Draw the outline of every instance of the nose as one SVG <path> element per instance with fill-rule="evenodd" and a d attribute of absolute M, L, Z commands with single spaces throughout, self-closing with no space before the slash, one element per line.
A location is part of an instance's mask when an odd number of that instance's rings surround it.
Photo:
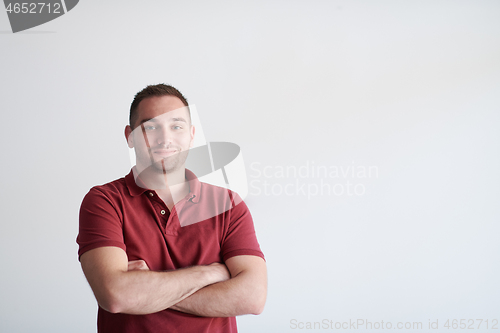
<path fill-rule="evenodd" d="M 155 141 L 154 141 L 157 145 L 165 147 L 169 146 L 172 142 L 172 139 L 171 134 L 168 128 L 167 127 L 163 127 L 159 129 L 158 130 L 156 134 Z"/>

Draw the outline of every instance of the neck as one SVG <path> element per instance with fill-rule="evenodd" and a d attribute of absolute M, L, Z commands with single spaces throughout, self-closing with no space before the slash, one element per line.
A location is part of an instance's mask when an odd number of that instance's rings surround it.
<path fill-rule="evenodd" d="M 165 203 L 171 211 L 175 203 L 182 199 L 188 194 L 190 189 L 189 184 L 186 180 L 185 175 L 185 168 L 183 167 L 168 173 L 160 173 L 157 169 L 150 167 L 141 170 L 135 166 L 134 171 L 135 180 L 138 186 L 152 190 L 155 190 L 158 195 Z"/>

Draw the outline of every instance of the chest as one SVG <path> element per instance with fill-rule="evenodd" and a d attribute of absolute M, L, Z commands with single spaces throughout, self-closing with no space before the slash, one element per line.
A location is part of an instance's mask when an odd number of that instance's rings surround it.
<path fill-rule="evenodd" d="M 213 212 L 208 212 L 200 206 L 187 202 L 177 206 L 170 210 L 161 199 L 155 200 L 142 200 L 126 211 L 123 217 L 123 236 L 129 260 L 145 260 L 151 270 L 169 270 L 196 265 L 207 265 L 214 262 L 221 262 L 221 249 L 227 228 L 223 213 L 217 215 Z"/>

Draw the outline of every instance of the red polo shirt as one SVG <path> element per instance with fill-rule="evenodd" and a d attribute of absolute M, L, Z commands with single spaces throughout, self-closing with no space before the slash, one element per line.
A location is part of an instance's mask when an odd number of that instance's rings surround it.
<path fill-rule="evenodd" d="M 186 177 L 190 185 L 190 193 L 173 208 L 171 213 L 156 192 L 137 186 L 132 171 L 125 177 L 104 185 L 93 187 L 85 197 L 81 205 L 79 234 L 77 240 L 79 247 L 79 256 L 92 249 L 107 246 L 116 246 L 126 251 L 129 260 L 145 260 L 151 271 L 161 271 L 172 270 L 195 265 L 206 265 L 216 262 L 223 262 L 229 258 L 240 255 L 254 255 L 264 258 L 256 238 L 252 218 L 246 205 L 237 194 L 226 189 L 200 182 L 192 172 L 186 169 Z M 143 315 L 112 314 L 99 307 L 98 314 L 98 329 L 99 333 L 118 332 L 171 332 L 194 333 L 237 332 L 235 318 L 215 318 L 195 316 L 168 309 L 153 314 Z"/>

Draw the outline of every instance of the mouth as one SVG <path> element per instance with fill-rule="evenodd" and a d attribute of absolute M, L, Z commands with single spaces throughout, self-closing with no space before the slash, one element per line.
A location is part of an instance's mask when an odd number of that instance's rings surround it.
<path fill-rule="evenodd" d="M 156 150 L 152 150 L 152 154 L 161 158 L 163 158 L 171 156 L 177 153 L 179 151 L 176 149 L 154 149 Z"/>

